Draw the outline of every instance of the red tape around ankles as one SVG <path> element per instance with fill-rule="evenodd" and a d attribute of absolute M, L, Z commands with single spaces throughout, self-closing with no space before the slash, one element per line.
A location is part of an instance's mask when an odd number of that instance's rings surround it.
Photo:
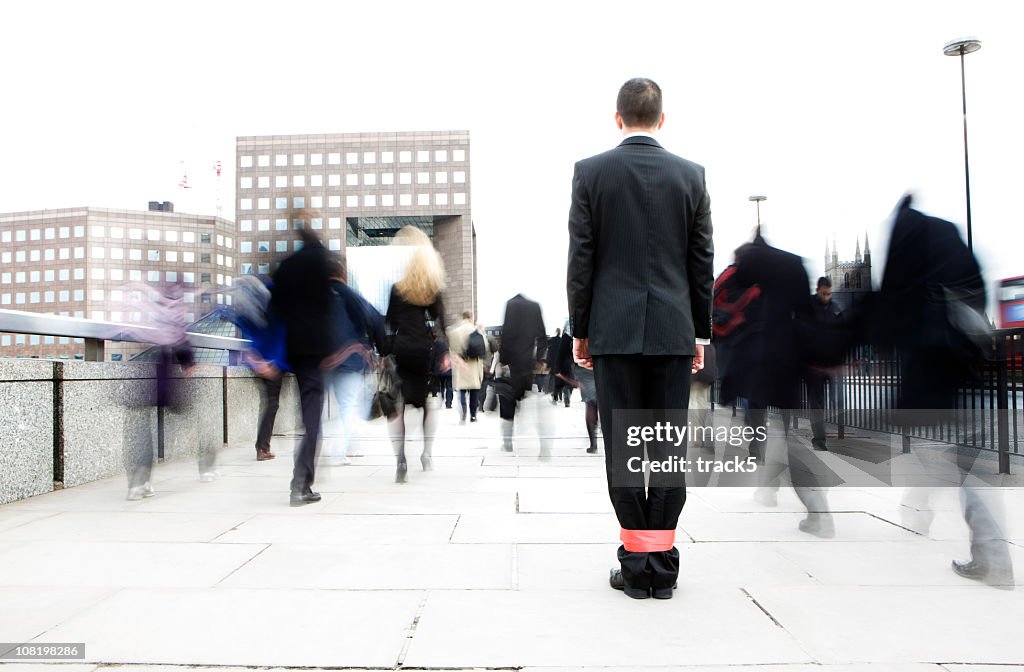
<path fill-rule="evenodd" d="M 668 551 L 673 548 L 675 539 L 675 530 L 630 530 L 623 528 L 620 533 L 620 539 L 628 552 L 659 552 Z"/>

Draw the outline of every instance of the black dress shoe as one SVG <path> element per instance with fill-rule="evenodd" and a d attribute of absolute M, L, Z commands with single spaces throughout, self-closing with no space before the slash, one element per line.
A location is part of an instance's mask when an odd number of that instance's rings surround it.
<path fill-rule="evenodd" d="M 612 569 L 610 572 L 609 582 L 612 588 L 618 590 L 622 590 L 629 597 L 635 599 L 646 599 L 650 597 L 650 590 L 646 589 L 633 588 L 625 586 L 624 580 L 620 569 Z"/>
<path fill-rule="evenodd" d="M 673 597 L 674 589 L 673 587 L 669 587 L 665 588 L 652 588 L 652 596 L 656 599 L 670 599 Z"/>
<path fill-rule="evenodd" d="M 586 453 L 594 454 L 598 452 L 598 449 L 596 445 L 592 445 L 586 449 Z"/>
<path fill-rule="evenodd" d="M 405 483 L 408 468 L 406 463 L 407 462 L 403 461 L 398 463 L 396 471 L 395 483 Z"/>
<path fill-rule="evenodd" d="M 812 446 L 814 450 L 823 451 L 828 451 L 826 443 L 824 439 L 819 439 L 821 440 L 815 439 L 817 440 L 812 440 Z"/>
<path fill-rule="evenodd" d="M 995 570 L 973 560 L 963 562 L 954 560 L 951 564 L 953 571 L 962 577 L 983 582 L 994 587 L 1011 590 L 1015 589 L 1012 569 Z"/>
<path fill-rule="evenodd" d="M 320 494 L 312 491 L 309 491 L 305 493 L 292 493 L 290 496 L 290 505 L 294 507 L 306 505 L 305 504 L 318 502 L 322 499 Z"/>

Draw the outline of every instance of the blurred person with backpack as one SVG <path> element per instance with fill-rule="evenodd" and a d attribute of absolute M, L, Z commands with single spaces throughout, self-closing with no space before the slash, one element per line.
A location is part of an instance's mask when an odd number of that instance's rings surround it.
<path fill-rule="evenodd" d="M 483 380 L 483 372 L 484 362 L 487 358 L 487 342 L 474 322 L 472 312 L 465 311 L 459 324 L 448 328 L 447 333 L 452 366 L 452 387 L 458 391 L 460 408 L 460 424 L 465 424 L 467 416 L 467 395 L 469 407 L 468 411 L 470 422 L 476 422 L 478 409 L 480 404 L 479 395 Z"/>

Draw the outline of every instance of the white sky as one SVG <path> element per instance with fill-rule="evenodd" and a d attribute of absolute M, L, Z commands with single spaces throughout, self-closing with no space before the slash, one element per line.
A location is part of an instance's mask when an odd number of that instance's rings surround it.
<path fill-rule="evenodd" d="M 0 140 L 0 212 L 78 206 L 144 209 L 148 200 L 174 200 L 177 211 L 215 213 L 217 197 L 213 163 L 224 162 L 221 195 L 224 216 L 233 218 L 235 135 L 465 129 L 472 131 L 472 207 L 478 238 L 481 319 L 500 324 L 506 299 L 520 291 L 542 302 L 549 332 L 565 318 L 566 225 L 573 161 L 614 146 L 619 140 L 612 118 L 618 86 L 632 76 L 651 76 L 664 90 L 667 121 L 660 140 L 666 148 L 706 166 L 715 227 L 716 271 L 724 267 L 755 224 L 750 194 L 767 194 L 761 217 L 768 240 L 805 257 L 811 278 L 822 272 L 825 241 L 837 238 L 841 258 L 852 259 L 856 237 L 868 232 L 880 268 L 885 221 L 904 191 L 914 190 L 919 208 L 961 224 L 965 220 L 959 62 L 940 53 L 944 42 L 967 35 L 979 37 L 984 47 L 966 60 L 975 247 L 990 280 L 1024 273 L 1022 218 L 1016 201 L 1023 179 L 1024 50 L 1019 46 L 1024 4 L 1013 1 L 765 2 L 314 2 L 19 2 L 0 5 L 0 82 L 4 96 Z M 181 160 L 188 168 L 191 192 L 177 190 Z"/>

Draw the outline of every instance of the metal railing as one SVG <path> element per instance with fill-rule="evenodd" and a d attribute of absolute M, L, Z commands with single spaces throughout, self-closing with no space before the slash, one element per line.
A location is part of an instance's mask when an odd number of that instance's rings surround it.
<path fill-rule="evenodd" d="M 117 341 L 143 343 L 158 343 L 161 339 L 162 333 L 158 328 L 142 326 L 12 310 L 0 310 L 0 332 L 31 335 L 77 338 L 83 339 L 85 347 L 84 361 L 104 361 L 104 345 L 106 341 Z M 236 360 L 237 354 L 246 350 L 249 344 L 247 340 L 199 333 L 185 332 L 192 347 L 227 351 L 232 362 Z"/>
<path fill-rule="evenodd" d="M 1024 351 L 1024 329 L 995 330 L 993 355 L 983 363 L 973 381 L 958 390 L 955 406 L 951 411 L 933 415 L 938 421 L 915 426 L 905 426 L 892 411 L 896 408 L 900 377 L 900 361 L 895 354 L 884 353 L 871 346 L 861 346 L 849 353 L 843 375 L 832 380 L 825 397 L 825 420 L 836 425 L 841 440 L 847 427 L 902 435 L 904 451 L 909 451 L 911 437 L 998 453 L 999 473 L 1009 473 L 1011 455 L 1023 455 L 1021 440 L 1024 433 L 1024 371 L 1021 364 Z M 801 417 L 809 418 L 806 385 L 801 391 Z"/>

